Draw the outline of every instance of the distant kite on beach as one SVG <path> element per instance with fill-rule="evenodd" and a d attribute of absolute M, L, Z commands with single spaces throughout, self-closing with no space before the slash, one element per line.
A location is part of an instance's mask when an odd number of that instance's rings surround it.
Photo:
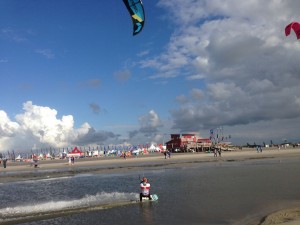
<path fill-rule="evenodd" d="M 141 32 L 143 28 L 144 24 L 145 18 L 144 8 L 141 0 L 123 0 L 124 4 L 126 5 L 127 9 L 129 12 L 130 13 L 133 25 L 133 35 L 135 35 Z"/>
<path fill-rule="evenodd" d="M 296 35 L 297 39 L 300 39 L 300 24 L 297 22 L 294 22 L 290 23 L 290 24 L 286 26 L 285 31 L 286 36 L 289 36 L 291 32 L 292 28 L 293 29 Z"/>

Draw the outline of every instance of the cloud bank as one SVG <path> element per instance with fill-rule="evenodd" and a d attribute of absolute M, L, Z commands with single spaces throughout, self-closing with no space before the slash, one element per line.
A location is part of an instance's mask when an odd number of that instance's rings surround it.
<path fill-rule="evenodd" d="M 138 121 L 140 128 L 129 132 L 129 138 L 120 138 L 121 134 L 116 134 L 110 131 L 97 130 L 87 123 L 82 124 L 79 128 L 74 128 L 74 119 L 72 115 L 65 115 L 58 119 L 58 112 L 50 107 L 34 105 L 31 101 L 28 101 L 23 104 L 23 111 L 15 116 L 15 120 L 10 119 L 4 110 L 0 110 L 0 152 L 4 152 L 14 150 L 21 152 L 30 152 L 30 150 L 45 148 L 66 148 L 74 146 L 106 145 L 111 144 L 121 144 L 125 143 L 130 144 L 144 144 L 148 141 L 150 143 L 155 140 L 160 141 L 162 137 L 158 129 L 162 127 L 162 123 L 157 113 L 153 109 L 144 115 L 140 116 Z"/>
<path fill-rule="evenodd" d="M 60 148 L 77 145 L 82 146 L 92 144 L 100 144 L 111 138 L 117 137 L 114 133 L 105 131 L 97 131 L 87 123 L 85 123 L 79 128 L 74 128 L 74 120 L 72 115 L 67 115 L 60 118 L 57 117 L 57 111 L 48 107 L 35 105 L 30 101 L 28 101 L 23 104 L 23 112 L 15 116 L 15 121 L 12 121 L 8 116 L 5 111 L 0 110 L 0 151 L 15 149 L 28 150 L 32 149 L 34 146 L 41 147 L 53 147 Z"/>
<path fill-rule="evenodd" d="M 247 1 L 231 0 L 227 1 L 213 0 L 189 0 L 185 1 L 176 0 L 172 1 L 159 1 L 158 6 L 164 8 L 168 13 L 168 19 L 177 27 L 171 38 L 165 51 L 154 57 L 140 61 L 141 68 L 151 68 L 157 72 L 151 78 L 168 79 L 172 77 L 182 77 L 188 82 L 198 83 L 199 87 L 195 86 L 193 90 L 183 90 L 182 95 L 175 97 L 179 105 L 170 111 L 174 122 L 173 128 L 182 132 L 191 131 L 204 131 L 221 126 L 227 126 L 237 137 L 241 133 L 254 139 L 250 132 L 255 126 L 261 140 L 270 137 L 279 138 L 286 134 L 291 138 L 297 138 L 296 128 L 290 124 L 300 124 L 300 74 L 300 46 L 294 35 L 285 38 L 284 31 L 285 26 L 299 17 L 300 2 L 273 0 L 263 2 L 259 0 Z"/>

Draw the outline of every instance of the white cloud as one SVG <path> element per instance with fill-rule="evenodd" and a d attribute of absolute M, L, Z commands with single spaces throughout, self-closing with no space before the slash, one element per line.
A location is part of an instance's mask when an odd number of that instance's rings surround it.
<path fill-rule="evenodd" d="M 55 55 L 51 49 L 36 49 L 35 52 L 47 58 L 47 59 L 51 59 L 55 58 Z"/>
<path fill-rule="evenodd" d="M 159 127 L 162 126 L 161 121 L 158 115 L 154 110 L 150 110 L 148 114 L 144 115 L 139 118 L 140 126 L 141 126 L 140 131 L 143 133 L 151 133 L 156 132 Z"/>
<path fill-rule="evenodd" d="M 190 95 L 195 99 L 202 99 L 204 96 L 204 94 L 202 90 L 194 88 L 194 90 L 193 88 L 190 92 Z"/>
<path fill-rule="evenodd" d="M 1 38 L 12 41 L 18 43 L 22 43 L 28 41 L 28 37 L 32 35 L 33 35 L 33 33 L 28 31 L 29 30 L 16 30 L 9 28 L 4 28 L 0 30 L 0 38 Z"/>
<path fill-rule="evenodd" d="M 37 141 L 38 143 L 45 144 L 52 146 L 59 146 L 61 147 L 68 144 L 68 143 L 72 142 L 74 120 L 73 122 L 73 116 L 69 115 L 67 116 L 63 116 L 62 119 L 57 119 L 57 111 L 48 107 L 33 105 L 31 101 L 27 101 L 23 106 L 24 113 L 16 115 L 16 120 L 20 127 L 19 133 L 24 133 L 30 136 L 32 136 L 33 140 Z"/>
<path fill-rule="evenodd" d="M 136 55 L 139 57 L 144 57 L 148 55 L 150 51 L 148 50 L 140 52 Z"/>
<path fill-rule="evenodd" d="M 237 87 L 236 87 L 234 83 L 223 83 L 219 82 L 221 83 L 209 84 L 207 88 L 209 96 L 214 100 L 230 100 L 231 97 L 233 97 L 234 91 L 235 89 L 237 93 L 242 91 Z"/>
<path fill-rule="evenodd" d="M 115 138 L 116 136 L 111 132 L 97 131 L 87 123 L 85 123 L 79 128 L 74 128 L 74 120 L 72 115 L 61 116 L 63 118 L 57 118 L 57 111 L 48 107 L 43 106 L 33 105 L 31 101 L 28 101 L 23 104 L 23 112 L 15 116 L 16 121 L 11 121 L 7 115 L 2 109 L 0 112 L 0 152 L 2 151 L 14 149 L 29 150 L 35 147 L 53 147 L 60 148 L 72 145 L 81 145 L 101 143 L 110 138 Z"/>
<path fill-rule="evenodd" d="M 129 138 L 131 142 L 136 143 L 143 143 L 143 144 L 152 142 L 152 141 L 156 142 L 161 141 L 162 137 L 161 130 L 160 130 L 164 125 L 159 116 L 154 110 L 150 110 L 149 112 L 144 115 L 143 115 L 138 118 L 139 122 L 139 128 L 135 130 L 129 131 Z"/>
<path fill-rule="evenodd" d="M 0 136 L 5 137 L 9 137 L 11 136 L 18 130 L 19 126 L 17 123 L 10 121 L 10 120 L 6 113 L 2 110 L 0 110 Z"/>
<path fill-rule="evenodd" d="M 196 80 L 200 80 L 205 78 L 205 75 L 199 74 L 195 74 L 197 75 L 192 75 L 187 77 L 187 80 L 191 80 L 189 81 Z"/>
<path fill-rule="evenodd" d="M 189 100 L 185 97 L 187 96 L 182 95 L 180 95 L 176 97 L 176 100 L 180 103 L 185 103 Z"/>
<path fill-rule="evenodd" d="M 257 0 L 247 1 L 231 0 L 227 1 L 215 0 L 175 0 L 173 1 L 159 1 L 159 6 L 164 8 L 169 14 L 170 22 L 175 23 L 176 28 L 165 51 L 161 54 L 147 60 L 142 61 L 142 66 L 152 68 L 157 70 L 158 77 L 168 78 L 170 73 L 174 76 L 186 76 L 186 82 L 193 81 L 197 79 L 203 82 L 201 90 L 204 95 L 200 98 L 195 98 L 182 100 L 184 95 L 176 98 L 182 103 L 178 108 L 171 111 L 176 129 L 183 131 L 200 129 L 223 125 L 234 126 L 242 126 L 260 123 L 271 124 L 276 127 L 273 123 L 285 124 L 281 121 L 297 121 L 300 125 L 300 108 L 298 103 L 300 95 L 300 65 L 298 61 L 300 57 L 300 46 L 295 37 L 284 37 L 284 27 L 291 22 L 298 19 L 300 2 L 275 0 L 263 1 Z"/>

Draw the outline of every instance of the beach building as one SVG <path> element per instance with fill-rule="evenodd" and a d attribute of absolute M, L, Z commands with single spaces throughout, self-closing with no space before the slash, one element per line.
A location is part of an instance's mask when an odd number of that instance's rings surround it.
<path fill-rule="evenodd" d="M 183 135 L 177 134 L 171 134 L 171 140 L 167 142 L 166 143 L 166 148 L 169 150 L 173 152 L 177 152 L 179 151 L 183 152 L 194 151 L 198 152 L 199 151 L 205 151 L 211 147 L 212 143 L 210 139 L 208 138 L 202 138 L 198 136 L 195 134 L 181 134 Z"/>

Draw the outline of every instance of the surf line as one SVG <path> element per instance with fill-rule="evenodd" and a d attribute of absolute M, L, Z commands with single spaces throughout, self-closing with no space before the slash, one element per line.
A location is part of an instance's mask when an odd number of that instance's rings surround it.
<path fill-rule="evenodd" d="M 28 205 L 22 206 L 8 207 L 0 209 L 0 224 L 11 224 L 13 220 L 14 222 L 20 221 L 33 221 L 42 219 L 53 218 L 72 214 L 77 213 L 83 213 L 85 212 L 111 208 L 125 205 L 135 203 L 138 198 L 138 194 L 134 193 L 114 192 L 100 192 L 95 195 L 87 195 L 81 199 L 58 201 L 53 201 L 41 203 L 28 203 Z"/>
<path fill-rule="evenodd" d="M 75 213 L 83 213 L 95 211 L 108 209 L 132 204 L 137 203 L 137 200 L 127 200 L 125 201 L 116 202 L 110 203 L 103 203 L 100 205 L 89 206 L 85 206 L 74 208 L 68 208 L 61 210 L 45 212 L 35 212 L 27 213 L 15 214 L 5 215 L 4 217 L 0 217 L 0 224 L 3 225 L 8 225 L 16 223 L 20 223 L 38 221 L 42 220 L 47 219 L 57 218 L 58 217 L 71 215 Z"/>

